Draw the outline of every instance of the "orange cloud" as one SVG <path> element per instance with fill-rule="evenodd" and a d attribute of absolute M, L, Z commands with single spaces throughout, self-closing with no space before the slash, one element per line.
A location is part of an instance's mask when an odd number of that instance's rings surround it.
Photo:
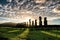
<path fill-rule="evenodd" d="M 60 13 L 60 6 L 58 6 L 52 10 L 55 12 L 56 13 Z"/>

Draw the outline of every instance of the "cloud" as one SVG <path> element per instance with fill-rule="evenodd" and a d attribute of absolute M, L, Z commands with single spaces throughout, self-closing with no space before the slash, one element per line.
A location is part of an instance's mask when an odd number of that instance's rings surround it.
<path fill-rule="evenodd" d="M 12 18 L 0 17 L 0 24 L 3 23 L 10 22 L 19 23 L 24 22 L 20 19 L 16 19 Z"/>
<path fill-rule="evenodd" d="M 48 20 L 48 24 L 51 25 L 60 25 L 60 17 L 51 17 L 53 18 L 49 17 L 47 18 L 50 18 L 46 20 Z"/>
<path fill-rule="evenodd" d="M 0 18 L 0 22 L 2 20 L 7 20 L 5 18 L 1 17 Z"/>
<path fill-rule="evenodd" d="M 53 11 L 55 13 L 60 13 L 60 5 L 56 5 L 58 6 L 54 8 Z"/>
<path fill-rule="evenodd" d="M 22 0 L 21 3 L 23 3 L 23 5 L 22 6 L 21 9 L 24 9 L 27 10 L 31 8 L 31 10 L 28 11 L 35 12 L 33 14 L 37 15 L 38 17 L 40 14 L 42 16 L 52 17 L 53 16 L 54 17 L 54 16 L 59 16 L 51 11 L 52 9 L 48 8 L 48 6 L 46 6 L 46 3 L 44 4 L 45 6 L 42 6 L 40 4 L 38 6 L 37 5 L 34 5 L 35 3 L 32 2 L 27 3 L 26 1 L 23 2 Z M 7 8 L 5 8 L 5 11 L 7 11 L 7 13 L 6 12 L 5 13 L 3 13 L 3 15 L 0 15 L 0 16 L 4 16 L 4 17 L 11 17 L 14 16 L 15 17 L 16 14 L 18 16 L 18 13 L 15 14 L 15 13 L 11 13 L 12 12 L 12 10 L 14 10 L 14 9 L 11 8 L 7 10 Z M 13 8 L 15 8 L 15 11 L 14 12 L 16 11 L 17 12 L 19 11 L 18 6 Z M 37 1 L 46 1 L 46 0 L 37 0 Z M 28 8 L 25 8 L 26 7 L 26 5 L 28 6 Z M 29 15 L 30 13 L 26 14 Z M 30 4 L 30 5 L 27 4 Z M 18 3 L 17 4 L 18 5 Z M 31 6 L 29 7 L 29 6 Z M 8 11 L 8 10 L 10 10 Z M 26 4 L 25 3 L 26 3 Z M 20 4 L 19 4 L 20 5 Z M 49 4 L 48 4 L 49 5 Z M 37 7 L 36 6 L 37 6 Z M 23 10 L 24 11 L 24 10 Z M 10 11 L 10 12 L 9 12 Z M 19 13 L 20 14 L 20 13 Z M 38 14 L 37 14 L 38 13 Z"/>
<path fill-rule="evenodd" d="M 7 0 L 8 2 L 10 2 L 9 4 L 6 5 L 4 5 L 4 7 L 2 6 L 2 8 L 5 8 L 3 9 L 4 11 L 1 11 L 2 12 L 2 14 L 0 14 L 0 17 L 3 17 L 3 18 L 5 17 L 5 18 L 9 18 L 13 20 L 9 20 L 9 21 L 13 21 L 16 22 L 16 20 L 20 20 L 20 21 L 26 19 L 26 17 L 29 17 L 29 18 L 32 17 L 33 19 L 38 18 L 39 16 L 45 17 L 45 16 L 48 17 L 49 22 L 51 23 L 53 19 L 54 20 L 56 18 L 56 19 L 60 17 L 60 14 L 57 14 L 57 13 L 60 13 L 60 10 L 58 10 L 59 9 L 59 7 L 58 8 L 56 8 L 56 5 L 53 5 L 53 6 L 48 7 L 49 5 L 51 5 L 51 4 L 56 4 L 56 2 L 52 1 L 49 0 L 49 2 L 47 2 L 47 0 L 36 0 L 34 1 L 32 0 L 32 1 L 29 1 L 27 0 L 25 1 L 25 0 L 23 0 L 17 3 L 17 2 L 13 2 L 13 3 L 11 3 L 12 0 Z M 13 19 L 16 19 L 15 21 Z M 14 7 L 12 8 L 12 6 Z M 50 17 L 52 17 L 51 19 Z M 14 4 L 12 5 L 12 4 Z M 54 10 L 56 10 L 54 11 Z M 36 1 L 36 2 L 35 2 Z M 58 4 L 58 3 L 57 3 Z M 55 7 L 55 8 L 54 8 Z M 53 11 L 52 10 L 53 10 Z"/>
<path fill-rule="evenodd" d="M 13 0 L 7 0 L 7 2 L 11 2 Z"/>
<path fill-rule="evenodd" d="M 60 25 L 60 18 L 58 19 L 56 19 L 52 20 L 50 24 L 55 25 Z"/>
<path fill-rule="evenodd" d="M 37 4 L 38 3 L 43 3 L 47 1 L 45 0 L 35 0 Z"/>

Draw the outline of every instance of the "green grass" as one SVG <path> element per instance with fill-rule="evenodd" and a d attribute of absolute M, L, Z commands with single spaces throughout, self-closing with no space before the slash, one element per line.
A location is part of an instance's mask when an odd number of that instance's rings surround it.
<path fill-rule="evenodd" d="M 53 33 L 58 34 L 60 35 L 60 30 L 43 30 L 45 31 Z"/>
<path fill-rule="evenodd" d="M 34 40 L 60 40 L 60 35 L 60 34 L 51 32 L 53 30 L 51 30 L 47 32 L 46 31 L 48 30 L 33 30 L 31 29 L 27 39 Z M 52 36 L 56 34 L 59 35 L 59 36 Z M 46 33 L 41 32 L 44 31 Z M 51 34 L 49 34 L 50 31 Z"/>
<path fill-rule="evenodd" d="M 0 30 L 0 36 L 7 38 L 13 38 L 18 35 L 22 33 L 25 29 L 24 28 L 20 29 L 22 28 L 14 28 L 8 27 L 10 28 L 6 27 L 1 27 Z"/>
<path fill-rule="evenodd" d="M 11 39 L 12 40 L 19 40 L 19 39 L 23 40 L 23 39 L 26 40 L 60 40 L 60 30 L 40 30 L 29 28 L 17 28 L 5 27 L 0 27 L 0 36 Z M 22 39 L 21 39 L 21 38 L 22 38 Z"/>
<path fill-rule="evenodd" d="M 29 33 L 29 29 L 27 28 L 26 27 L 25 31 L 24 31 L 20 34 L 14 38 L 11 38 L 11 40 L 26 40 L 27 36 Z"/>

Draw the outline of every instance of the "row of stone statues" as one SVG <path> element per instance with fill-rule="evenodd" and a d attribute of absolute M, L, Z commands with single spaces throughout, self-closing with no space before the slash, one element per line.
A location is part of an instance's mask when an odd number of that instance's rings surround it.
<path fill-rule="evenodd" d="M 35 21 L 33 21 L 31 19 L 29 19 L 29 22 L 27 22 L 27 26 L 29 25 L 29 26 L 37 26 L 37 19 L 35 19 Z M 39 26 L 42 26 L 42 17 L 41 16 L 39 16 Z M 47 25 L 47 17 L 44 17 L 44 26 L 46 26 Z M 29 23 L 29 24 L 28 23 Z"/>

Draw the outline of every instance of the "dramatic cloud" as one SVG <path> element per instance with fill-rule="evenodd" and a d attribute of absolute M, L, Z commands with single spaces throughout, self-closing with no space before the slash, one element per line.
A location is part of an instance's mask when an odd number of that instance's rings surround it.
<path fill-rule="evenodd" d="M 60 13 L 60 5 L 57 6 L 57 7 L 52 10 L 56 13 Z"/>
<path fill-rule="evenodd" d="M 26 21 L 27 19 L 29 20 L 29 19 L 38 19 L 39 16 L 46 17 L 48 18 L 49 23 L 51 23 L 52 21 L 55 20 L 55 18 L 57 19 L 57 18 L 60 19 L 60 6 L 57 5 L 60 4 L 60 1 L 59 0 L 6 0 L 6 1 L 4 5 L 2 4 L 4 2 L 1 0 L 0 2 L 0 17 L 3 17 L 3 18 L 10 18 L 11 19 L 10 21 L 13 21 L 16 22 L 17 20 L 21 20 L 19 22 L 22 22 L 22 19 L 23 21 Z M 2 3 L 1 2 L 2 1 Z M 15 19 L 13 20 L 13 19 Z M 58 6 L 58 7 L 57 6 Z M 52 18 L 51 18 L 52 17 Z M 15 20 L 15 21 L 14 21 Z"/>

